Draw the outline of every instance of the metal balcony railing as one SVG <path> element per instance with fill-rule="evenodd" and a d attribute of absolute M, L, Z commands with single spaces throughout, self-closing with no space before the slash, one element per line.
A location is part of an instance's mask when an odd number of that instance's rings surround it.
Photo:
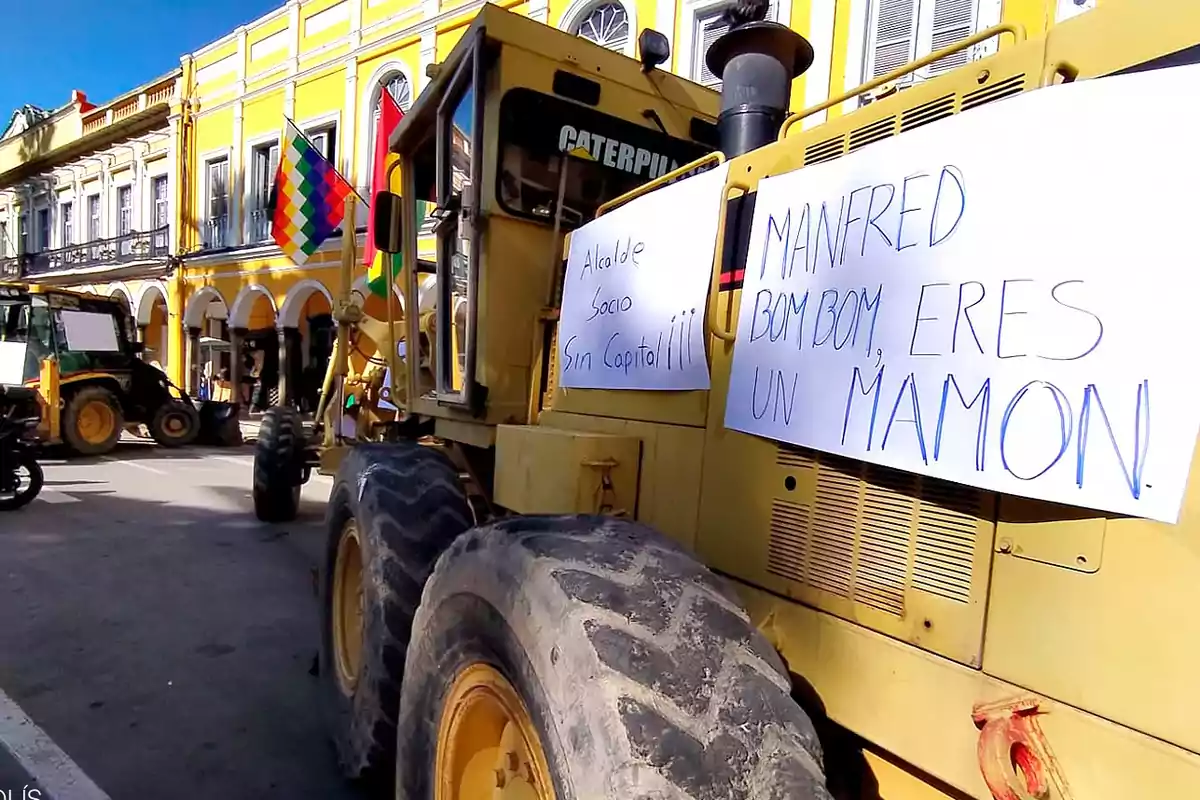
<path fill-rule="evenodd" d="M 229 218 L 227 214 L 205 220 L 202 224 L 202 249 L 207 250 L 219 249 L 231 246 L 231 242 L 229 234 Z"/>
<path fill-rule="evenodd" d="M 249 211 L 247 223 L 247 244 L 259 244 L 272 241 L 271 230 L 271 212 L 265 208 L 260 208 Z"/>
<path fill-rule="evenodd" d="M 169 255 L 170 243 L 169 226 L 162 226 L 153 230 L 144 232 L 133 232 L 112 238 L 92 241 L 37 253 L 21 255 L 15 259 L 0 260 L 0 273 L 8 261 L 18 260 L 20 268 L 18 277 L 34 276 L 100 266 L 119 264 L 148 259 L 164 258 Z"/>
<path fill-rule="evenodd" d="M 15 280 L 20 278 L 21 274 L 21 260 L 19 256 L 8 257 L 0 258 L 0 280 Z"/>

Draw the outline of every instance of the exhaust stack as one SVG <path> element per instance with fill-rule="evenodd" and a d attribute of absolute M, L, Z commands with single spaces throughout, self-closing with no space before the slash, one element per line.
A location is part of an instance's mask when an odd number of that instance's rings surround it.
<path fill-rule="evenodd" d="M 791 82 L 811 66 L 814 56 L 812 45 L 800 34 L 776 22 L 763 21 L 767 4 L 762 3 L 760 8 L 745 8 L 751 21 L 745 21 L 740 4 L 732 10 L 732 27 L 711 45 L 706 55 L 706 63 L 710 71 L 722 79 L 721 108 L 717 124 L 721 150 L 727 158 L 732 158 L 771 143 L 776 139 L 789 109 Z M 758 7 L 758 2 L 745 4 Z"/>

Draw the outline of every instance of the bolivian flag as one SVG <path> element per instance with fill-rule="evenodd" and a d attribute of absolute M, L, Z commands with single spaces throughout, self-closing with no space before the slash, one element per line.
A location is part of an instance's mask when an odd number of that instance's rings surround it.
<path fill-rule="evenodd" d="M 387 180 L 387 169 L 389 161 L 389 141 L 391 134 L 403 117 L 403 113 L 389 91 L 385 89 L 381 92 L 380 113 L 375 134 L 372 180 L 373 203 L 377 193 L 390 190 Z M 364 253 L 364 263 L 368 268 L 368 286 L 371 292 L 382 298 L 387 299 L 387 285 L 395 279 L 402 267 L 401 255 L 377 251 L 374 245 L 374 213 L 368 216 L 368 228 Z"/>

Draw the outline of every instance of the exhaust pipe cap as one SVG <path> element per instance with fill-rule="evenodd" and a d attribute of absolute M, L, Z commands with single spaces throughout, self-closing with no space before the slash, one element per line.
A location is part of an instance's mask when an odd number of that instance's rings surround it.
<path fill-rule="evenodd" d="M 770 21 L 758 21 L 735 26 L 721 36 L 710 46 L 705 58 L 706 65 L 713 75 L 722 76 L 728 63 L 738 56 L 751 53 L 771 56 L 788 70 L 792 80 L 800 76 L 812 65 L 814 58 L 814 48 L 801 34 L 776 22 Z"/>

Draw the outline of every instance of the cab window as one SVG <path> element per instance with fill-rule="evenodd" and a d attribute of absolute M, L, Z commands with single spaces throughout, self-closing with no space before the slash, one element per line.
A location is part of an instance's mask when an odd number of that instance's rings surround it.
<path fill-rule="evenodd" d="M 593 218 L 599 205 L 712 151 L 709 146 L 671 136 L 567 100 L 524 88 L 508 90 L 501 103 L 499 128 L 500 150 L 495 191 L 500 206 L 508 213 L 553 224 L 558 193 L 563 191 L 562 228 L 570 231 Z M 566 163 L 565 181 L 561 171 Z"/>

